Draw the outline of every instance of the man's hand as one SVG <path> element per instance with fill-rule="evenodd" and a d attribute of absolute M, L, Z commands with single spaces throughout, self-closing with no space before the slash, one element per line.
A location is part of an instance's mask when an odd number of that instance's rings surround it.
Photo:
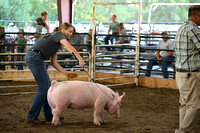
<path fill-rule="evenodd" d="M 161 62 L 159 61 L 156 61 L 160 66 Z M 162 57 L 161 58 L 157 57 L 158 60 L 163 60 L 161 59 Z"/>
<path fill-rule="evenodd" d="M 165 58 L 164 56 L 158 59 L 160 59 L 161 60 Z"/>
<path fill-rule="evenodd" d="M 159 61 L 156 62 L 160 65 L 162 63 Z"/>

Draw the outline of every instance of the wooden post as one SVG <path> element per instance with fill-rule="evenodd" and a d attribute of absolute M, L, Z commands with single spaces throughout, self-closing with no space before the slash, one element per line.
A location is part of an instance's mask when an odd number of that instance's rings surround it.
<path fill-rule="evenodd" d="M 94 24 L 95 14 L 94 16 L 95 12 L 95 5 L 93 2 L 93 7 L 92 22 L 92 47 L 91 52 L 92 60 L 90 61 L 91 67 L 91 77 L 93 80 L 94 83 L 95 81 L 95 56 L 96 54 L 94 40 L 95 40 L 94 36 L 95 38 L 94 33 L 95 35 L 94 28 Z"/>
<path fill-rule="evenodd" d="M 60 24 L 64 22 L 71 23 L 72 23 L 72 5 L 73 1 L 71 0 L 57 0 L 58 12 L 58 19 L 60 23 Z"/>
<path fill-rule="evenodd" d="M 5 28 L 4 27 L 0 27 L 0 53 L 4 53 L 5 51 L 5 45 L 4 47 L 5 39 L 5 33 L 4 35 L 5 31 Z M 5 70 L 5 65 L 1 65 L 0 63 L 0 70 Z M 5 56 L 1 56 L 0 58 L 0 62 L 3 61 L 5 61 Z"/>
<path fill-rule="evenodd" d="M 139 55 L 140 49 L 139 51 L 140 45 L 140 22 L 141 8 L 140 3 L 138 3 L 139 5 L 138 20 L 138 41 L 136 46 L 136 50 L 135 63 L 135 82 L 138 87 L 138 83 L 139 69 Z"/>

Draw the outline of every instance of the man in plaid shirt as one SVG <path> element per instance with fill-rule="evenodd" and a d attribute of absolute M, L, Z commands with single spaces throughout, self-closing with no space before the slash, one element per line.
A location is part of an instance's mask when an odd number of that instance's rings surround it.
<path fill-rule="evenodd" d="M 194 133 L 198 122 L 200 118 L 200 29 L 197 27 L 200 26 L 200 5 L 194 5 L 189 8 L 188 13 L 188 18 L 184 23 L 179 29 L 176 36 L 174 44 L 175 55 L 176 59 L 176 81 L 180 94 L 179 101 L 181 105 L 179 109 L 179 129 L 176 129 L 175 133 Z"/>

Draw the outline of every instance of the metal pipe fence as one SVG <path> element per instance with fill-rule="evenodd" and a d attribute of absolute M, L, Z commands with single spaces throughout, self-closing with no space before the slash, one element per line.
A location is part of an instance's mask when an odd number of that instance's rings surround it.
<path fill-rule="evenodd" d="M 130 43 L 124 44 L 115 44 L 111 45 L 107 44 L 95 44 L 95 51 L 87 51 L 79 52 L 83 56 L 87 66 L 86 68 L 91 76 L 93 80 L 99 82 L 108 79 L 122 79 L 126 77 L 138 77 L 135 75 L 136 67 L 134 67 L 138 65 L 139 75 L 144 75 L 144 71 L 151 71 L 145 68 L 148 61 L 155 60 L 148 57 L 156 56 L 153 52 L 159 50 L 155 47 L 149 46 L 142 46 L 141 43 L 145 43 L 158 42 L 162 38 L 161 35 L 155 35 L 141 34 L 139 42 L 140 42 L 139 49 L 139 54 L 136 50 L 138 46 L 137 45 L 138 38 L 134 34 L 125 36 L 130 38 Z M 10 66 L 22 64 L 25 66 L 25 61 L 20 61 L 14 60 L 14 57 L 19 56 L 25 56 L 26 53 L 20 53 L 8 52 L 5 48 L 3 52 L 2 50 L 3 48 L 11 46 L 15 47 L 21 44 L 13 44 L 11 39 L 6 40 L 0 43 L 1 50 L 0 57 L 1 61 L 0 62 L 0 66 L 7 66 L 12 65 Z M 73 68 L 67 66 L 70 66 L 70 62 L 77 62 L 76 58 L 69 58 L 65 59 L 58 59 L 58 63 L 64 63 L 66 70 L 71 70 L 80 71 L 84 68 L 80 68 L 77 64 L 72 64 Z M 121 76 L 113 77 L 104 77 L 96 78 L 93 74 L 98 72 L 116 74 L 121 74 Z M 157 69 L 153 69 L 152 72 L 156 74 L 160 74 L 164 71 Z M 58 52 L 58 56 L 69 55 L 69 53 L 65 52 Z M 9 34 L 13 34 L 13 39 L 16 35 L 21 33 L 4 33 L 4 37 Z M 34 44 L 29 42 L 28 44 L 24 44 L 24 46 L 30 47 Z M 175 67 L 173 70 L 168 72 L 173 75 L 174 79 Z M 36 33 L 24 33 L 28 37 Z M 115 51 L 107 51 L 107 48 L 115 48 Z M 95 34 L 95 38 L 98 38 L 98 36 L 107 36 L 102 34 L 98 35 Z M 90 44 L 80 44 L 85 47 L 91 46 Z M 137 63 L 136 61 L 136 57 L 137 53 L 139 55 Z M 174 61 L 165 61 L 168 62 L 172 62 L 172 68 L 174 64 Z M 44 63 L 50 64 L 49 59 Z M 158 49 L 164 51 L 170 51 L 163 49 Z M 113 86 L 120 84 L 109 84 Z M 84 37 L 89 34 L 83 34 Z M 2 72 L 6 70 L 1 69 Z M 15 72 L 17 70 L 11 69 Z M 123 37 L 120 34 L 119 37 Z M 77 46 L 76 44 L 73 46 Z M 6 79 L 9 80 L 11 79 Z"/>
<path fill-rule="evenodd" d="M 27 43 L 23 44 L 13 43 L 13 41 L 16 37 L 19 34 L 23 34 L 18 32 L 14 33 L 8 33 L 2 32 L 0 35 L 0 70 L 1 72 L 6 71 L 16 71 L 17 68 L 16 67 L 20 65 L 22 65 L 24 69 L 24 71 L 27 71 L 29 69 L 26 67 L 25 60 L 26 51 L 19 53 L 16 52 L 16 46 L 25 47 L 27 48 L 27 51 L 34 43 L 34 41 L 30 41 L 29 37 L 36 34 L 43 34 L 41 33 L 25 33 L 24 31 L 24 37 L 27 41 Z M 65 67 L 66 70 L 75 70 L 81 71 L 84 69 L 77 66 L 77 60 L 71 56 L 69 52 L 65 51 L 66 52 L 58 52 L 58 63 Z M 86 69 L 90 75 L 91 73 L 91 68 L 90 64 L 91 60 L 91 52 L 83 51 L 77 53 L 81 54 L 84 58 L 85 63 L 86 61 Z M 50 59 L 45 61 L 47 67 L 49 68 L 47 69 L 51 71 L 55 69 L 52 69 L 52 67 L 49 67 L 50 63 Z M 91 46 L 87 44 L 73 44 L 73 46 L 81 46 L 79 45 L 86 47 Z M 27 78 L 15 78 L 18 80 L 22 80 Z M 65 59 L 59 58 L 60 56 L 64 56 L 66 57 Z M 89 34 L 83 33 L 85 34 L 81 34 L 81 36 L 85 36 Z M 0 79 L 1 80 L 14 80 L 12 79 Z M 16 59 L 20 57 L 22 57 L 22 59 L 20 60 Z M 89 79 L 87 80 L 90 80 L 88 76 L 83 76 Z M 59 78 L 63 78 L 64 76 L 62 77 L 57 77 Z M 68 66 L 66 62 L 70 63 L 68 64 Z"/>
<path fill-rule="evenodd" d="M 173 69 L 171 70 L 165 71 L 161 70 L 159 65 L 155 66 L 158 68 L 152 70 L 143 68 L 145 66 L 146 68 L 148 61 L 161 61 L 159 60 L 152 59 L 149 57 L 156 57 L 155 53 L 152 53 L 158 50 L 161 51 L 173 51 L 171 50 L 161 49 L 157 49 L 156 45 L 155 47 L 149 46 L 143 46 L 142 47 L 141 42 L 144 42 L 149 43 L 154 42 L 158 43 L 163 37 L 160 34 L 156 35 L 142 34 L 140 37 L 140 41 L 139 61 L 137 64 L 135 61 L 136 49 L 137 45 L 136 47 L 137 42 L 133 43 L 134 42 L 123 44 L 116 44 L 110 45 L 106 44 L 102 45 L 96 45 L 96 50 L 98 46 L 99 47 L 103 47 L 105 48 L 107 47 L 111 48 L 124 49 L 128 49 L 133 51 L 133 53 L 127 52 L 129 53 L 112 51 L 113 52 L 107 51 L 103 51 L 102 49 L 102 52 L 97 51 L 95 56 L 96 62 L 95 61 L 95 66 L 97 70 L 94 72 L 105 72 L 103 73 L 119 72 L 124 74 L 131 73 L 133 76 L 135 73 L 135 64 L 139 66 L 139 75 L 143 76 L 145 71 L 153 71 L 152 73 L 157 72 L 154 74 L 160 74 L 163 72 L 168 72 L 171 76 L 172 74 L 172 78 L 175 78 L 175 69 L 174 60 L 162 60 L 163 62 L 167 62 L 172 63 L 168 66 Z M 125 36 L 128 37 L 133 41 L 138 41 L 138 40 L 134 34 L 130 35 Z M 100 66 L 100 64 L 106 64 L 104 63 L 109 63 L 111 64 L 107 67 Z M 124 63 L 126 62 L 129 66 L 128 65 L 126 69 L 119 69 L 126 66 Z M 116 67 L 113 63 L 121 63 L 120 66 Z M 169 39 L 174 39 L 174 35 L 170 35 L 171 36 L 167 38 Z M 104 34 L 98 34 L 98 36 L 107 36 Z M 117 36 L 116 34 L 117 37 L 121 37 L 121 35 Z M 115 59 L 120 59 L 120 61 Z M 104 79 L 105 78 L 100 78 L 100 79 Z M 107 78 L 111 78 L 113 77 L 109 77 Z M 98 80 L 100 80 L 99 79 L 95 79 Z M 97 69 L 99 68 L 100 70 Z"/>

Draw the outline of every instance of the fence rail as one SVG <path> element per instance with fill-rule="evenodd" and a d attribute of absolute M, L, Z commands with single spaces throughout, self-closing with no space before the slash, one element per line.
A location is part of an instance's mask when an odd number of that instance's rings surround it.
<path fill-rule="evenodd" d="M 156 46 L 149 46 L 153 41 L 155 45 L 158 41 L 162 39 L 161 35 L 157 35 L 141 34 L 139 39 L 140 45 L 136 46 L 138 39 L 135 34 L 125 36 L 130 38 L 130 43 L 124 44 L 116 44 L 112 45 L 104 44 L 95 44 L 95 51 L 90 51 L 84 50 L 83 52 L 79 52 L 84 58 L 85 63 L 86 62 L 87 66 L 86 68 L 94 81 L 101 81 L 111 79 L 122 79 L 126 77 L 135 77 L 136 66 L 138 66 L 139 74 L 143 76 L 145 71 L 151 71 L 150 70 L 143 68 L 147 66 L 148 61 L 154 60 L 155 61 L 160 61 L 149 58 L 155 56 L 155 51 L 159 50 L 166 51 L 170 51 L 172 50 L 161 49 L 157 49 Z M 13 44 L 11 40 L 5 38 L 5 35 L 12 34 L 12 38 L 17 36 L 16 35 L 20 33 L 5 33 L 1 35 L 0 48 L 1 48 L 0 59 L 0 72 L 7 71 L 7 70 L 2 69 L 3 67 L 11 65 L 11 66 L 16 65 L 23 64 L 25 67 L 25 60 L 19 61 L 14 59 L 15 57 L 24 56 L 27 54 L 25 53 L 17 53 L 6 51 L 6 47 L 11 47 L 9 46 L 15 47 L 21 44 Z M 121 76 L 115 77 L 101 77 L 97 78 L 91 74 L 98 72 L 105 73 L 112 73 L 121 74 Z M 74 58 L 67 58 L 65 59 L 58 59 L 58 63 L 64 63 L 65 66 L 71 66 L 65 63 L 67 62 L 69 63 L 78 61 Z M 170 61 L 166 60 L 165 62 L 172 62 L 172 64 L 168 67 L 173 70 L 167 71 L 173 76 L 170 78 L 174 78 L 175 69 L 174 66 L 174 61 Z M 72 70 L 80 71 L 84 70 L 75 63 L 72 68 L 65 67 L 66 70 Z M 156 69 L 151 70 L 155 75 L 160 74 L 163 72 L 160 68 L 160 66 L 156 66 Z M 58 52 L 58 56 L 69 55 L 69 52 Z M 136 60 L 137 51 L 136 50 L 139 46 L 139 56 L 137 63 Z M 95 34 L 95 38 L 98 38 L 100 36 L 107 36 L 103 34 Z M 24 33 L 27 37 L 32 35 L 36 33 Z M 81 44 L 81 46 L 87 47 L 92 45 L 90 44 Z M 115 48 L 115 51 L 107 51 L 107 48 Z M 34 44 L 25 44 L 23 45 L 29 47 Z M 82 34 L 78 34 L 85 37 L 89 34 Z M 142 43 L 146 43 L 148 46 L 143 46 L 142 47 Z M 44 63 L 50 64 L 49 59 Z M 120 84 L 112 84 L 112 86 L 118 85 Z M 169 38 L 174 39 L 173 35 Z M 11 69 L 11 70 L 16 71 L 15 69 Z M 75 43 L 74 46 L 78 46 Z M 6 79 L 0 79 L 1 81 Z M 94 59 L 93 61 L 92 63 L 92 59 Z M 121 37 L 123 36 L 118 36 Z"/>

